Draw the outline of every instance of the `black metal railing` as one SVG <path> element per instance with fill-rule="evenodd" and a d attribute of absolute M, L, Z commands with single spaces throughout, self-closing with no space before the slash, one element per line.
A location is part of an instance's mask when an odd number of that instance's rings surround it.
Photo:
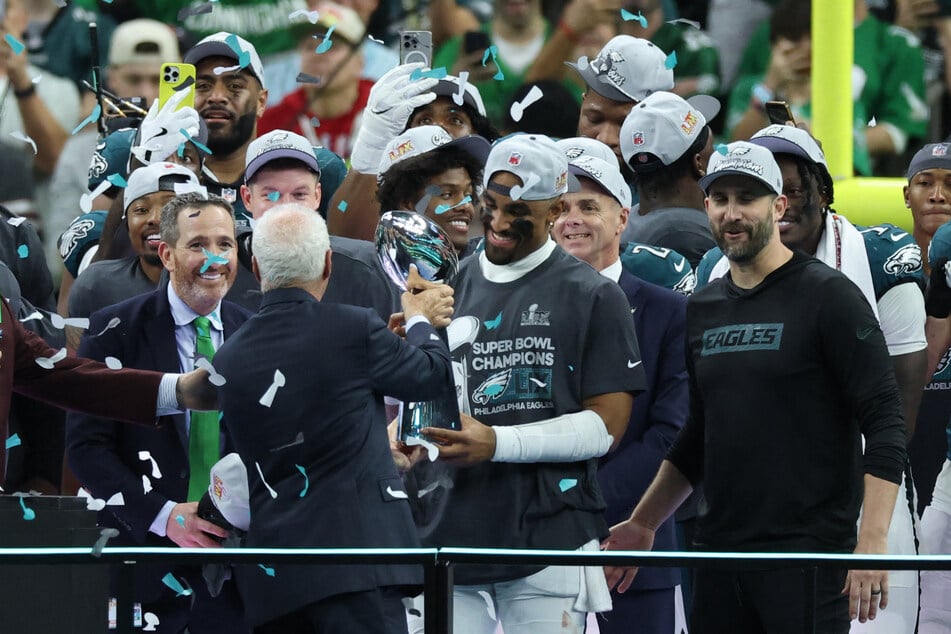
<path fill-rule="evenodd" d="M 788 567 L 814 569 L 951 570 L 951 555 L 870 555 L 795 553 L 743 553 L 523 550 L 452 548 L 390 549 L 273 549 L 251 548 L 230 549 L 140 548 L 103 548 L 99 554 L 87 547 L 65 548 L 0 548 L 0 565 L 19 564 L 95 564 L 118 566 L 120 595 L 117 599 L 117 630 L 119 634 L 133 632 L 131 584 L 132 567 L 138 563 L 155 562 L 198 565 L 212 563 L 251 564 L 275 564 L 292 562 L 296 565 L 319 564 L 415 564 L 424 567 L 425 617 L 426 634 L 450 634 L 452 630 L 452 566 L 458 564 L 518 564 L 598 566 L 615 565 L 662 567 L 713 568 L 736 570 L 761 568 L 765 565 L 781 568 Z"/>

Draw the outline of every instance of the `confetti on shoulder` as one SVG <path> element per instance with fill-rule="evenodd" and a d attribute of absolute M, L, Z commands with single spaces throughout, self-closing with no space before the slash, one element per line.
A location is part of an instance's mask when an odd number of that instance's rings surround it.
<path fill-rule="evenodd" d="M 10 136 L 18 140 L 29 144 L 32 148 L 34 155 L 38 154 L 37 153 L 37 147 L 36 143 L 33 139 L 22 132 L 18 131 L 11 131 Z"/>
<path fill-rule="evenodd" d="M 50 357 L 37 357 L 35 360 L 36 364 L 45 369 L 52 370 L 56 363 L 66 358 L 67 354 L 66 347 L 62 348 Z"/>

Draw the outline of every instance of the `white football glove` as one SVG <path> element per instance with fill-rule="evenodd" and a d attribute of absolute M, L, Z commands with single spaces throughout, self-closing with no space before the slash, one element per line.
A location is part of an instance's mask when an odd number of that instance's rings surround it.
<path fill-rule="evenodd" d="M 178 91 L 170 98 L 160 110 L 158 100 L 154 101 L 139 128 L 139 144 L 132 148 L 132 154 L 146 165 L 164 160 L 173 154 L 186 139 L 180 131 L 184 129 L 192 138 L 199 134 L 199 116 L 195 108 L 187 107 L 175 110 L 187 96 L 187 91 Z"/>
<path fill-rule="evenodd" d="M 430 90 L 439 82 L 433 78 L 422 78 L 414 81 L 410 81 L 410 75 L 415 71 L 425 69 L 425 64 L 418 62 L 398 66 L 384 74 L 375 84 L 370 92 L 367 105 L 364 111 L 360 129 L 356 137 L 351 155 L 351 167 L 360 173 L 369 174 L 377 174 L 383 151 L 389 142 L 403 132 L 412 113 L 416 108 L 430 103 L 436 99 L 436 94 Z"/>

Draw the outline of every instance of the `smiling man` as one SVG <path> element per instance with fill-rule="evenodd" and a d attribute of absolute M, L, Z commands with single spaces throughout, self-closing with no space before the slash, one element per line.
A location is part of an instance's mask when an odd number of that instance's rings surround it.
<path fill-rule="evenodd" d="M 460 260 L 472 254 L 481 240 L 480 236 L 470 239 L 470 229 L 476 218 L 476 210 L 480 207 L 477 190 L 481 181 L 483 168 L 490 149 L 489 141 L 479 136 L 471 135 L 455 139 L 440 126 L 427 125 L 409 129 L 391 142 L 384 151 L 380 167 L 377 194 L 381 212 L 397 210 L 416 211 L 425 215 L 442 228 L 451 239 Z"/>
<path fill-rule="evenodd" d="M 210 192 L 220 196 L 235 206 L 236 222 L 239 229 L 250 226 L 249 216 L 237 194 L 243 181 L 245 156 L 249 144 L 257 135 L 257 121 L 264 113 L 268 95 L 264 82 L 264 68 L 254 46 L 239 36 L 224 31 L 205 37 L 185 54 L 184 62 L 196 65 L 195 108 L 208 127 L 208 146 L 212 153 L 206 158 L 204 168 L 204 181 Z"/>
<path fill-rule="evenodd" d="M 601 457 L 597 476 L 607 504 L 606 519 L 611 525 L 625 519 L 645 491 L 686 419 L 688 398 L 684 353 L 685 299 L 682 295 L 639 279 L 623 268 L 619 255 L 620 240 L 629 212 L 630 192 L 612 156 L 583 155 L 569 160 L 569 171 L 579 179 L 580 191 L 563 195 L 563 209 L 551 233 L 560 246 L 601 273 L 605 277 L 617 282 L 626 295 L 635 327 L 647 380 L 646 392 L 634 401 L 627 429 L 616 451 Z M 613 610 L 605 615 L 599 614 L 599 628 L 603 634 L 628 633 L 633 622 L 643 634 L 668 634 L 675 631 L 675 594 L 680 575 L 676 568 L 659 568 L 642 571 L 632 592 L 612 594 Z M 659 550 L 677 550 L 674 522 L 671 517 L 659 527 L 655 547 Z"/>
<path fill-rule="evenodd" d="M 458 310 L 449 330 L 463 430 L 423 429 L 423 433 L 440 444 L 439 459 L 462 468 L 452 471 L 453 485 L 446 493 L 446 507 L 423 540 L 427 545 L 520 548 L 597 549 L 606 528 L 603 499 L 596 478 L 596 460 L 619 442 L 627 426 L 633 397 L 644 389 L 645 379 L 630 310 L 618 285 L 558 248 L 548 234 L 562 210 L 562 196 L 570 186 L 567 159 L 550 138 L 518 133 L 494 144 L 485 166 L 482 221 L 485 233 L 485 251 L 464 264 L 454 284 Z M 486 610 L 488 596 L 504 629 L 522 632 L 583 632 L 586 612 L 610 609 L 610 597 L 600 568 L 565 570 L 564 566 L 458 566 L 455 573 L 455 623 L 465 632 L 492 633 L 497 625 Z"/>
<path fill-rule="evenodd" d="M 702 479 L 705 498 L 698 517 L 694 544 L 701 550 L 751 552 L 848 552 L 885 554 L 889 522 L 904 467 L 905 447 L 900 398 L 885 342 L 872 309 L 858 288 L 840 273 L 814 259 L 788 249 L 780 240 L 778 223 L 788 207 L 781 170 L 767 148 L 738 141 L 712 156 L 701 184 L 714 238 L 729 261 L 729 274 L 688 298 L 686 339 L 690 405 L 687 421 L 656 477 L 628 520 L 613 527 L 607 549 L 650 549 L 656 531 Z M 690 632 L 848 632 L 851 617 L 866 622 L 888 603 L 888 572 L 819 570 L 813 597 L 804 592 L 806 570 L 786 569 L 751 571 L 696 570 L 694 576 Z M 626 590 L 636 569 L 609 569 L 609 581 Z M 856 524 L 863 501 L 862 519 L 856 540 Z"/>
<path fill-rule="evenodd" d="M 127 367 L 175 372 L 191 370 L 202 356 L 212 362 L 215 351 L 251 314 L 223 299 L 235 278 L 237 266 L 233 211 L 224 200 L 192 192 L 173 198 L 161 210 L 158 256 L 169 277 L 169 284 L 95 313 L 80 349 L 83 355 L 102 361 L 111 356 Z M 198 500 L 209 487 L 209 470 L 221 455 L 228 453 L 229 443 L 217 412 L 188 412 L 175 416 L 162 428 L 126 430 L 111 420 L 70 413 L 67 423 L 67 454 L 71 468 L 96 498 L 106 499 L 121 492 L 125 505 L 108 507 L 100 513 L 100 525 L 118 528 L 117 544 L 143 546 L 217 547 L 227 531 L 197 517 Z M 181 598 L 160 582 L 169 566 L 138 566 L 135 600 L 142 603 L 142 611 L 158 614 L 164 631 L 218 634 L 247 632 L 241 603 L 233 584 L 226 583 L 218 596 L 211 597 L 199 566 L 174 566 L 171 573 L 186 580 L 195 595 Z M 165 477 L 155 477 L 151 460 L 140 458 L 146 450 Z M 116 319 L 121 326 L 109 328 Z"/>

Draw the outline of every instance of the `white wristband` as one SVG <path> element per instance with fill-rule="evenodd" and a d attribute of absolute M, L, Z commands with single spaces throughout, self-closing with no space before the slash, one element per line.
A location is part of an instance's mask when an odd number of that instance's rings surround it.
<path fill-rule="evenodd" d="M 590 409 L 533 423 L 511 426 L 492 426 L 496 436 L 496 447 L 492 462 L 528 463 L 545 462 L 573 462 L 601 456 L 607 453 L 614 439 L 608 433 L 602 418 Z"/>

